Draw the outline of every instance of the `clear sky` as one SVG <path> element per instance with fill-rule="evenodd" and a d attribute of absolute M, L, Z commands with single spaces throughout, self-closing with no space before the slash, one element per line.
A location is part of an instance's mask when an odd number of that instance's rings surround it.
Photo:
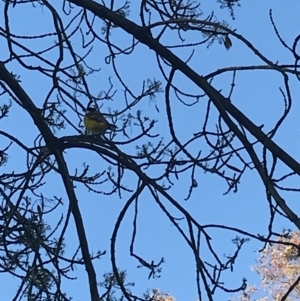
<path fill-rule="evenodd" d="M 137 269 L 138 263 L 129 254 L 134 208 L 130 209 L 122 224 L 117 243 L 117 264 L 128 272 L 127 281 L 137 283 L 131 290 L 140 295 L 149 288 L 158 288 L 175 296 L 177 301 L 196 301 L 195 266 L 193 254 L 177 231 L 148 193 L 144 193 L 139 201 L 138 231 L 135 251 L 150 262 L 165 258 L 161 278 L 148 281 L 148 270 Z M 245 172 L 237 194 L 223 195 L 227 188 L 226 183 L 216 176 L 198 170 L 196 174 L 199 186 L 188 201 L 184 200 L 188 194 L 191 174 L 181 175 L 169 192 L 181 206 L 187 209 L 200 224 L 217 224 L 240 228 L 255 234 L 266 234 L 269 221 L 269 209 L 262 184 L 255 170 Z M 269 18 L 269 10 L 272 9 L 274 20 L 282 37 L 290 47 L 299 32 L 296 22 L 298 18 L 300 5 L 298 1 L 289 1 L 289 6 L 283 1 L 253 1 L 242 1 L 242 6 L 235 10 L 236 19 L 232 22 L 228 11 L 220 9 L 216 1 L 203 1 L 202 6 L 204 18 L 213 11 L 219 20 L 228 20 L 232 28 L 247 39 L 269 59 L 275 62 L 293 64 L 293 58 L 277 39 Z M 269 131 L 283 112 L 284 104 L 279 88 L 283 88 L 283 81 L 277 72 L 263 71 L 242 71 L 236 75 L 235 87 L 231 101 L 258 125 L 264 124 L 265 133 Z M 109 248 L 114 223 L 130 194 L 124 194 L 121 199 L 116 195 L 94 194 L 77 184 L 76 189 L 91 249 L 94 253 L 106 250 L 108 254 L 95 264 L 99 283 L 103 274 L 111 271 Z M 189 66 L 203 76 L 224 67 L 259 65 L 263 64 L 246 46 L 232 37 L 232 47 L 229 51 L 216 42 L 208 48 L 204 45 L 197 47 Z M 140 92 L 143 80 L 154 78 L 161 80 L 164 88 L 165 83 L 157 67 L 155 53 L 140 44 L 132 55 L 119 57 L 116 62 L 119 73 L 126 83 L 136 94 Z M 87 77 L 91 92 L 95 95 L 108 89 L 110 77 L 116 91 L 112 101 L 105 101 L 102 109 L 105 113 L 111 108 L 121 110 L 125 107 L 123 90 L 110 65 L 104 63 L 109 51 L 102 45 L 96 44 L 87 61 L 101 71 Z M 21 35 L 36 35 L 54 30 L 52 18 L 46 9 L 26 4 L 9 9 L 11 32 Z M 201 130 L 206 106 L 206 99 L 192 107 L 185 107 L 174 97 L 172 101 L 173 120 L 178 136 L 183 143 L 192 137 L 194 133 Z M 299 117 L 300 105 L 297 98 L 298 83 L 291 77 L 290 86 L 294 101 L 290 114 L 273 140 L 299 160 Z M 223 280 L 227 287 L 234 288 L 240 286 L 243 277 L 247 278 L 249 284 L 259 282 L 258 277 L 250 271 L 261 245 L 252 240 L 244 247 L 233 272 L 224 273 Z M 17 137 L 26 145 L 32 146 L 38 130 L 25 111 L 14 102 L 10 116 L 0 121 L 0 128 Z M 42 104 L 52 84 L 51 79 L 45 79 L 36 72 L 25 70 L 17 63 L 7 64 L 10 71 L 20 76 L 21 84 L 37 106 Z M 149 99 L 144 99 L 131 113 L 141 110 L 143 115 L 158 120 L 153 132 L 166 141 L 170 139 L 163 92 L 156 97 L 157 112 Z M 91 166 L 90 173 L 103 171 L 108 167 L 99 157 L 86 150 L 78 149 L 66 151 L 66 160 L 71 171 L 83 171 L 83 161 Z M 58 176 L 53 173 L 47 177 L 46 184 L 40 191 L 49 197 L 62 196 L 65 204 L 46 218 L 53 226 L 67 210 L 66 194 Z M 74 301 L 89 300 L 87 277 L 84 269 L 77 269 L 70 274 L 79 279 L 65 281 L 63 288 Z M 237 235 L 232 232 L 217 230 L 208 230 L 219 256 L 233 254 L 235 248 L 230 241 Z M 2 172 L 14 171 L 19 172 L 24 171 L 26 156 L 14 144 L 9 155 L 9 162 Z M 224 73 L 213 80 L 212 85 L 227 96 L 231 87 L 232 73 Z M 13 285 L 12 276 L 0 275 L 0 283 L 12 283 L 0 290 L 0 300 L 10 300 L 17 287 Z M 52 46 L 56 38 L 50 35 L 46 40 L 37 41 L 22 39 L 23 44 L 36 50 Z M 176 74 L 175 82 L 188 93 L 202 94 L 198 88 L 182 75 Z M 72 224 L 66 234 L 67 254 L 72 254 L 78 243 Z M 130 45 L 131 38 L 117 28 L 111 38 L 118 45 Z M 286 193 L 288 204 L 298 213 L 300 208 L 295 194 Z M 134 190 L 137 182 L 136 176 L 128 171 L 124 185 Z M 292 224 L 278 218 L 275 223 L 275 230 L 281 232 L 283 228 L 293 228 Z M 0 44 L 0 60 L 7 59 L 7 44 L 1 35 Z M 129 18 L 138 23 L 138 8 L 132 0 Z M 72 127 L 68 126 L 55 135 L 59 137 L 78 134 Z M 201 150 L 205 153 L 209 149 L 202 143 L 190 146 L 189 151 L 194 154 Z M 193 48 L 188 49 L 174 49 L 175 54 L 187 60 Z M 66 115 L 79 129 L 80 119 L 67 109 Z M 131 154 L 135 154 L 135 143 L 120 149 Z M 167 34 L 162 43 L 169 45 L 173 43 L 174 34 Z M 81 46 L 80 35 L 72 37 L 72 46 Z M 165 199 L 165 204 L 176 217 L 182 217 Z M 201 250 L 205 261 L 211 259 L 204 244 Z M 47 54 L 48 59 L 54 61 L 57 57 L 57 49 Z M 0 25 L 3 29 L 3 3 L 0 3 Z M 218 293 L 215 300 L 228 300 L 229 296 Z M 114 140 L 123 142 L 127 138 L 119 133 Z M 0 137 L 0 148 L 6 147 L 8 141 Z M 70 57 L 66 54 L 63 65 L 70 64 Z M 100 33 L 102 24 L 100 20 L 95 26 Z M 85 106 L 88 100 L 81 97 L 79 101 Z M 185 221 L 178 221 L 183 228 L 187 230 Z M 192 34 L 187 34 L 187 39 L 198 39 Z M 296 180 L 290 180 L 289 184 L 299 186 Z M 276 170 L 278 177 L 286 168 Z M 38 64 L 33 60 L 27 60 L 27 64 Z M 211 128 L 217 121 L 211 118 Z M 145 171 L 154 176 L 157 171 Z M 109 191 L 110 185 L 102 186 Z M 133 133 L 137 133 L 139 129 L 133 128 Z"/>

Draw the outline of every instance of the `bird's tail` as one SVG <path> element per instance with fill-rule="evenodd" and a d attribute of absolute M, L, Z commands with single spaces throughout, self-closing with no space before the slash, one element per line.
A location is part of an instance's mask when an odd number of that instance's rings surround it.
<path fill-rule="evenodd" d="M 118 128 L 116 125 L 108 123 L 108 129 L 113 130 L 119 129 Z"/>

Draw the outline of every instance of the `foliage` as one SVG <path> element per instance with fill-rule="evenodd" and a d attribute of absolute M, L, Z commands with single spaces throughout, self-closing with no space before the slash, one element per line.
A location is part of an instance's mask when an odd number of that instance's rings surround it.
<path fill-rule="evenodd" d="M 238 300 L 245 301 L 255 300 L 260 301 L 273 300 L 277 301 L 284 300 L 296 300 L 300 297 L 299 283 L 300 279 L 299 275 L 300 265 L 299 249 L 300 243 L 300 231 L 294 232 L 287 231 L 278 237 L 277 241 L 267 244 L 265 248 L 261 251 L 260 256 L 253 268 L 260 276 L 262 281 L 259 287 L 252 286 L 248 286 L 244 293 L 238 297 Z"/>

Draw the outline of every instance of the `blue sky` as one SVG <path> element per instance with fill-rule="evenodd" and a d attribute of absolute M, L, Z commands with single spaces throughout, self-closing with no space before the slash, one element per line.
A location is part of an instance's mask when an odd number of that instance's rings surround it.
<path fill-rule="evenodd" d="M 149 193 L 144 193 L 139 200 L 138 230 L 135 251 L 146 260 L 158 262 L 164 256 L 165 261 L 160 279 L 147 281 L 148 271 L 136 268 L 138 263 L 128 255 L 131 238 L 134 208 L 130 208 L 122 224 L 118 238 L 116 256 L 120 269 L 127 269 L 128 281 L 137 283 L 132 291 L 140 295 L 148 288 L 158 288 L 171 294 L 179 301 L 197 301 L 194 256 L 175 228 L 162 212 Z M 269 220 L 269 211 L 264 188 L 255 170 L 245 172 L 238 193 L 223 194 L 227 189 L 226 183 L 216 176 L 198 170 L 196 174 L 199 186 L 188 201 L 184 200 L 189 192 L 190 174 L 182 175 L 169 192 L 180 205 L 190 212 L 200 224 L 220 224 L 241 228 L 254 234 L 266 234 Z M 233 28 L 247 39 L 268 58 L 274 62 L 293 64 L 293 58 L 280 44 L 273 31 L 269 17 L 269 10 L 273 9 L 273 17 L 284 40 L 290 45 L 300 29 L 286 20 L 297 20 L 300 3 L 292 0 L 288 6 L 282 2 L 254 1 L 244 2 L 235 12 L 236 20 L 231 22 L 227 10 L 220 10 L 215 1 L 206 1 L 201 5 L 205 16 L 213 10 L 218 18 L 228 20 Z M 273 71 L 243 71 L 237 73 L 234 92 L 231 101 L 258 125 L 263 124 L 266 133 L 283 113 L 284 105 L 279 88 L 283 88 L 282 77 Z M 95 253 L 99 250 L 108 252 L 104 258 L 95 263 L 99 282 L 103 273 L 111 271 L 109 249 L 114 223 L 130 194 L 124 194 L 120 200 L 117 194 L 110 196 L 88 192 L 83 186 L 77 185 L 76 190 L 90 245 L 90 250 Z M 223 45 L 216 43 L 207 49 L 204 45 L 198 47 L 189 65 L 201 75 L 206 75 L 220 68 L 232 66 L 264 64 L 239 41 L 232 38 L 233 47 L 227 52 Z M 155 54 L 140 44 L 132 55 L 118 57 L 116 61 L 119 73 L 126 83 L 136 94 L 140 93 L 143 80 L 155 78 L 164 82 L 157 67 Z M 107 112 L 109 108 L 121 110 L 125 107 L 123 90 L 111 68 L 104 60 L 109 51 L 102 45 L 96 44 L 87 61 L 101 71 L 87 77 L 91 92 L 95 95 L 108 89 L 110 76 L 117 92 L 111 101 L 103 101 L 103 111 Z M 10 10 L 11 31 L 22 36 L 27 34 L 36 35 L 53 30 L 52 18 L 47 10 L 39 7 L 34 9 L 28 4 Z M 183 143 L 191 138 L 194 133 L 201 130 L 206 104 L 205 98 L 193 107 L 184 107 L 173 95 L 172 102 L 173 120 L 177 135 Z M 296 97 L 297 81 L 291 77 L 290 84 L 294 101 L 290 115 L 273 140 L 299 160 L 299 104 Z M 252 240 L 244 248 L 233 272 L 225 273 L 223 279 L 230 288 L 239 287 L 244 276 L 250 284 L 259 282 L 258 277 L 250 271 L 261 245 Z M 26 112 L 14 103 L 9 118 L 0 121 L 2 129 L 19 138 L 24 143 L 32 147 L 37 130 Z M 51 86 L 51 79 L 42 78 L 37 72 L 25 70 L 14 62 L 6 66 L 21 77 L 21 84 L 37 106 L 41 105 Z M 154 104 L 145 98 L 131 113 L 141 110 L 143 115 L 159 120 L 152 133 L 161 135 L 166 143 L 170 139 L 163 92 L 155 99 L 160 112 L 155 111 Z M 104 171 L 108 165 L 88 150 L 76 149 L 66 151 L 66 160 L 71 171 L 83 170 L 83 161 L 91 166 L 90 173 Z M 66 212 L 68 201 L 59 177 L 53 173 L 47 177 L 47 182 L 41 191 L 50 197 L 62 196 L 65 204 L 45 219 L 53 225 Z M 87 278 L 84 269 L 77 269 L 71 275 L 79 279 L 65 282 L 63 288 L 75 301 L 89 298 Z M 230 240 L 236 237 L 236 233 L 211 229 L 209 233 L 219 256 L 233 254 L 235 249 Z M 24 171 L 26 155 L 13 145 L 5 171 L 13 170 L 19 172 Z M 211 84 L 222 92 L 226 97 L 231 89 L 232 74 L 226 73 L 215 78 Z M 175 74 L 175 84 L 189 93 L 201 94 L 198 88 L 181 74 Z M 66 235 L 67 254 L 71 255 L 78 243 L 72 220 Z M 51 36 L 44 41 L 23 40 L 24 44 L 36 49 L 42 49 L 53 44 L 56 38 Z M 130 45 L 131 38 L 122 33 L 121 29 L 116 29 L 110 39 L 119 45 Z M 124 185 L 134 190 L 137 182 L 136 176 L 128 170 Z M 294 193 L 286 193 L 288 204 L 297 212 L 300 208 Z M 293 229 L 293 225 L 279 217 L 275 224 L 275 230 L 280 232 L 284 227 Z M 200 149 L 205 153 L 209 150 L 203 142 L 191 145 L 189 151 L 195 155 Z M 2 300 L 9 300 L 16 288 L 11 285 L 0 292 Z M 192 49 L 176 49 L 175 53 L 184 60 L 190 55 Z M 2 36 L 0 42 L 1 49 L 0 60 L 7 59 L 7 47 Z M 69 126 L 55 135 L 59 137 L 78 134 Z M 79 129 L 80 119 L 67 109 L 66 115 Z M 130 19 L 137 22 L 138 11 L 132 2 Z M 171 204 L 162 199 L 167 208 L 177 217 L 182 217 Z M 135 143 L 120 149 L 131 154 L 135 154 Z M 174 43 L 174 34 L 168 34 L 162 41 L 166 44 Z M 204 243 L 201 249 L 204 260 L 211 260 Z M 78 35 L 71 39 L 74 47 L 82 45 Z M 55 60 L 58 54 L 56 50 L 46 55 L 49 60 Z M 119 133 L 114 140 L 123 142 L 126 138 Z M 0 275 L 1 281 L 11 281 L 11 276 Z M 71 58 L 66 54 L 63 65 L 68 66 Z M 281 165 L 276 174 L 286 173 L 286 168 Z M 0 139 L 0 148 L 7 146 L 7 141 Z M 294 186 L 299 185 L 294 178 L 288 182 Z M 86 105 L 88 100 L 80 96 L 79 101 Z M 216 298 L 228 298 L 225 294 L 218 294 Z M 101 29 L 101 22 L 97 21 L 95 28 Z M 186 222 L 180 221 L 180 225 L 186 230 Z M 215 119 L 211 117 L 210 126 L 214 127 Z M 33 60 L 27 60 L 28 64 L 38 64 Z M 101 188 L 110 190 L 110 184 Z M 132 132 L 137 133 L 138 129 L 133 127 Z M 194 35 L 187 38 L 198 39 Z"/>

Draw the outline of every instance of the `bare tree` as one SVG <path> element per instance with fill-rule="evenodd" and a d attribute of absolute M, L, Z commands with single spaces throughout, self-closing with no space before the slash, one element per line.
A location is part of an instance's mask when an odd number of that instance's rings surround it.
<path fill-rule="evenodd" d="M 228 287 L 221 277 L 225 271 L 232 270 L 245 243 L 251 238 L 265 244 L 269 242 L 278 243 L 273 225 L 279 215 L 300 229 L 300 221 L 296 213 L 291 209 L 282 192 L 299 192 L 299 186 L 290 186 L 290 179 L 297 179 L 300 172 L 300 164 L 274 141 L 274 137 L 291 111 L 292 96 L 289 84 L 290 77 L 298 78 L 298 55 L 296 51 L 299 37 L 290 46 L 281 37 L 270 11 L 269 21 L 281 46 L 286 48 L 294 58 L 290 64 L 281 65 L 265 56 L 243 36 L 230 27 L 229 21 L 219 20 L 215 14 L 202 11 L 198 1 L 166 0 L 146 0 L 118 3 L 114 0 L 98 3 L 90 0 L 44 1 L 3 0 L 3 22 L 1 26 L 1 52 L 0 73 L 1 95 L 1 137 L 6 143 L 1 150 L 0 192 L 2 197 L 1 209 L 0 240 L 1 251 L 0 264 L 1 272 L 14 276 L 19 282 L 13 300 L 69 300 L 73 292 L 65 292 L 62 283 L 73 279 L 72 274 L 77 267 L 85 267 L 91 301 L 102 299 L 113 300 L 147 300 L 157 298 L 150 293 L 138 297 L 133 291 L 125 272 L 116 263 L 116 246 L 120 228 L 128 211 L 134 207 L 133 229 L 128 235 L 131 246 L 126 250 L 139 266 L 147 270 L 148 278 L 159 277 L 164 259 L 150 261 L 135 251 L 136 237 L 139 228 L 138 217 L 138 204 L 146 197 L 155 202 L 189 247 L 195 260 L 196 273 L 195 280 L 199 300 L 213 300 L 216 292 L 234 293 L 246 289 L 246 280 L 242 279 L 235 289 Z M 170 188 L 183 186 L 182 177 L 189 178 L 186 200 L 197 197 L 199 174 L 209 174 L 222 179 L 227 186 L 226 194 L 237 190 L 247 170 L 255 170 L 266 192 L 266 200 L 270 210 L 268 234 L 264 236 L 222 224 L 203 224 L 183 205 Z M 245 70 L 268 70 L 282 77 L 281 93 L 284 110 L 270 130 L 256 124 L 232 102 L 236 75 Z M 84 187 L 86 195 L 107 196 L 113 199 L 127 197 L 111 234 L 110 250 L 93 253 L 83 220 L 77 188 Z M 219 69 L 206 75 L 199 75 L 192 60 L 196 52 L 219 43 L 224 44 L 224 51 L 230 51 L 236 42 L 242 43 L 261 61 L 259 65 L 233 66 Z M 110 99 L 112 108 L 106 116 L 119 129 L 102 137 L 87 135 L 82 125 L 82 110 L 89 104 L 99 107 Z M 215 248 L 211 240 L 211 232 L 217 229 L 232 233 L 236 252 L 224 258 Z M 232 78 L 229 93 L 225 96 L 214 86 L 213 81 L 225 73 Z M 67 253 L 66 240 L 74 219 L 78 248 L 71 254 Z M 102 277 L 103 272 L 95 269 L 96 261 L 109 253 L 112 269 Z M 222 8 L 228 10 L 232 19 L 240 0 L 218 0 Z M 25 36 L 21 30 L 32 14 L 37 20 Z M 71 163 L 68 153 L 78 148 L 85 156 Z M 29 92 L 39 86 L 45 92 L 34 100 Z M 189 123 L 189 117 L 196 113 L 198 109 L 197 131 Z M 184 105 L 184 111 L 176 114 L 173 109 L 175 100 Z M 145 76 L 141 85 L 138 71 L 152 72 L 155 76 Z M 19 122 L 34 123 L 36 129 L 30 132 Z M 200 251 L 200 244 L 211 252 L 207 259 Z M 83 164 L 91 156 L 100 164 Z M 182 139 L 177 128 L 184 128 L 187 139 Z M 128 63 L 125 72 L 119 64 L 120 60 Z M 100 71 L 102 67 L 111 72 L 106 77 Z M 132 73 L 137 81 L 133 84 L 129 84 Z M 190 90 L 185 87 L 186 82 L 195 85 Z M 178 216 L 174 216 L 170 207 L 177 211 Z M 152 65 L 152 69 L 147 69 L 148 60 Z M 22 21 L 15 16 L 21 12 Z M 97 78 L 97 88 L 92 77 Z M 98 220 L 99 227 L 106 226 Z M 39 32 L 40 27 L 48 32 Z M 58 182 L 65 190 L 59 189 Z"/>

